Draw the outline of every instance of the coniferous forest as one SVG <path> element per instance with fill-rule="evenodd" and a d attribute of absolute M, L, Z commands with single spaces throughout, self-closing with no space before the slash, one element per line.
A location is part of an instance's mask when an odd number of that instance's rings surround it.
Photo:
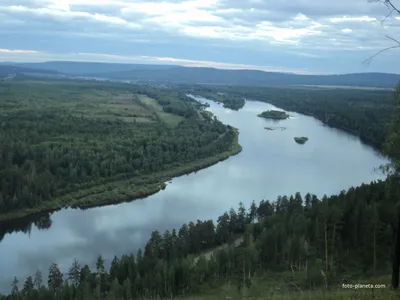
<path fill-rule="evenodd" d="M 391 108 L 385 121 L 374 123 L 379 132 L 387 132 L 386 141 L 378 139 L 380 149 L 393 158 L 395 170 L 389 175 L 387 180 L 364 184 L 335 195 L 318 198 L 312 194 L 282 196 L 277 199 L 265 199 L 246 208 L 240 203 L 238 209 L 230 208 L 216 220 L 196 221 L 162 233 L 154 231 L 145 246 L 136 253 L 128 254 L 113 259 L 109 266 L 100 255 L 94 269 L 75 260 L 66 272 L 62 273 L 56 262 L 49 267 L 49 277 L 45 278 L 41 270 L 27 278 L 15 278 L 11 285 L 10 294 L 3 299 L 171 299 L 180 297 L 186 299 L 269 299 L 398 299 L 400 255 L 400 214 L 398 208 L 400 189 L 398 169 L 400 139 L 397 134 L 400 128 L 400 87 L 398 87 Z M 361 128 L 361 119 L 357 117 L 361 106 L 368 115 L 374 107 L 360 97 L 353 111 L 355 118 L 352 122 Z M 361 282 L 386 285 L 386 288 L 379 288 L 359 290 L 341 288 L 343 284 L 357 284 Z M 299 101 L 299 106 L 315 111 L 319 110 L 313 102 Z M 193 119 L 182 117 L 178 127 Z M 158 91 L 145 95 L 156 100 Z M 224 126 L 211 119 L 209 126 Z M 352 117 L 351 105 L 346 116 Z M 362 137 L 369 130 L 358 132 Z M 197 116 L 193 124 L 200 122 Z"/>
<path fill-rule="evenodd" d="M 240 151 L 235 131 L 202 111 L 197 102 L 177 91 L 112 83 L 94 83 L 59 81 L 38 82 L 24 81 L 9 82 L 3 81 L 0 86 L 0 220 L 48 209 L 54 209 L 69 205 L 83 207 L 127 200 L 144 196 L 158 191 L 167 179 L 208 166 Z"/>

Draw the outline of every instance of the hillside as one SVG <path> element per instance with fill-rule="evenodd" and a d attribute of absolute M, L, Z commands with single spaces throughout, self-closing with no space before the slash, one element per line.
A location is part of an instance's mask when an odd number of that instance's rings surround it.
<path fill-rule="evenodd" d="M 350 86 L 392 88 L 400 81 L 400 74 L 372 73 L 362 73 L 335 75 L 301 75 L 290 73 L 268 72 L 256 70 L 227 70 L 211 68 L 191 67 L 185 67 L 173 65 L 127 64 L 87 62 L 76 62 L 54 61 L 53 62 L 33 63 L 8 63 L 21 68 L 33 68 L 38 70 L 55 71 L 73 76 L 84 76 L 123 80 L 127 80 L 147 82 L 170 83 L 201 84 L 236 85 L 259 86 L 309 85 L 333 86 Z"/>
<path fill-rule="evenodd" d="M 343 75 L 302 75 L 282 73 L 257 71 L 258 70 L 226 70 L 210 68 L 174 67 L 173 68 L 154 70 L 135 70 L 105 73 L 100 73 L 96 76 L 112 79 L 149 81 L 167 83 L 209 84 L 230 85 L 267 86 L 298 85 L 325 85 L 348 86 L 364 86 L 387 88 L 393 88 L 400 80 L 400 75 L 396 74 L 374 73 L 345 74 Z"/>
<path fill-rule="evenodd" d="M 53 70 L 48 70 L 24 67 L 9 65 L 0 64 L 0 78 L 5 77 L 12 75 L 34 74 L 53 75 L 60 75 L 60 72 Z"/>
<path fill-rule="evenodd" d="M 103 73 L 122 72 L 136 70 L 159 70 L 173 68 L 180 68 L 175 65 L 160 65 L 134 64 L 112 63 L 90 62 L 80 62 L 58 61 L 48 61 L 50 62 L 30 63 L 8 63 L 11 65 L 20 67 L 25 68 L 34 68 L 40 70 L 55 70 L 62 73 L 70 75 L 81 76 L 97 76 Z"/>

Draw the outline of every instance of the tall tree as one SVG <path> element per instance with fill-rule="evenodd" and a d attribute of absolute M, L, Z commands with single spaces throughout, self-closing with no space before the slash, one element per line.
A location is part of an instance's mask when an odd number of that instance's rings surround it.
<path fill-rule="evenodd" d="M 54 296 L 55 298 L 57 295 L 57 291 L 63 282 L 63 275 L 59 269 L 57 264 L 54 263 L 49 267 L 48 283 L 49 288 L 51 289 Z"/>

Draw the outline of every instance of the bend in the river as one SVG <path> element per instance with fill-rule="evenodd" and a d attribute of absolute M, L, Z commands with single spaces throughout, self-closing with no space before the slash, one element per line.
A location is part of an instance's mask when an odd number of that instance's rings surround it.
<path fill-rule="evenodd" d="M 374 169 L 388 162 L 370 147 L 360 142 L 357 137 L 326 126 L 314 118 L 290 112 L 291 119 L 277 121 L 256 117 L 263 111 L 277 108 L 268 104 L 255 101 L 247 101 L 243 109 L 234 112 L 210 101 L 205 101 L 210 104 L 210 110 L 223 122 L 239 129 L 239 142 L 243 147 L 243 152 L 213 166 L 188 175 L 174 178 L 163 191 L 142 200 L 84 210 L 64 209 L 51 215 L 45 214 L 39 217 L 32 226 L 29 219 L 7 224 L 2 224 L 1 230 L 22 229 L 26 230 L 7 234 L 0 242 L 0 292 L 8 293 L 13 275 L 19 276 L 21 281 L 39 269 L 45 273 L 52 262 L 57 262 L 63 271 L 66 271 L 74 258 L 85 264 L 93 265 L 95 257 L 100 254 L 108 261 L 115 255 L 135 252 L 147 242 L 151 231 L 178 228 L 184 223 L 201 219 L 215 219 L 231 207 L 236 207 L 240 200 L 248 207 L 252 200 L 258 202 L 262 199 L 275 200 L 278 195 L 291 194 L 301 192 L 303 196 L 308 192 L 320 195 L 337 193 L 345 189 L 385 177 Z M 303 145 L 298 144 L 293 140 L 297 136 L 306 136 L 310 139 Z M 286 130 L 266 130 L 266 128 L 285 128 Z"/>

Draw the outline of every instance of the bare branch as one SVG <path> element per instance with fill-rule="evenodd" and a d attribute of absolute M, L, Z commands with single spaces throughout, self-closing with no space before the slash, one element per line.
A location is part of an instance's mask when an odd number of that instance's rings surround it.
<path fill-rule="evenodd" d="M 379 51 L 369 58 L 363 61 L 364 64 L 369 65 L 374 58 L 380 54 L 389 50 L 397 48 L 400 48 L 400 45 L 394 45 L 396 46 L 392 46 Z"/>
<path fill-rule="evenodd" d="M 380 23 L 381 23 L 382 26 L 383 24 L 386 20 L 387 18 L 391 16 L 391 14 L 396 10 L 392 9 Z"/>
<path fill-rule="evenodd" d="M 386 35 L 387 38 L 393 41 L 398 44 L 399 47 L 400 45 L 400 41 L 398 41 L 398 40 Z"/>
<path fill-rule="evenodd" d="M 390 1 L 392 0 L 384 0 L 386 5 L 390 7 L 399 14 L 400 14 L 400 10 L 394 6 L 392 2 Z"/>
<path fill-rule="evenodd" d="M 381 2 L 387 6 L 388 8 L 389 9 L 394 11 L 398 13 L 399 15 L 400 13 L 400 9 L 399 9 L 393 4 L 391 0 L 370 0 L 367 2 Z"/>
<path fill-rule="evenodd" d="M 394 38 L 387 35 L 386 34 L 386 38 L 387 38 L 391 40 L 397 44 L 398 45 L 396 45 L 389 47 L 386 48 L 379 51 L 372 56 L 367 59 L 363 61 L 363 64 L 370 65 L 371 61 L 377 56 L 382 53 L 392 49 L 399 48 L 400 48 L 400 41 Z"/>

